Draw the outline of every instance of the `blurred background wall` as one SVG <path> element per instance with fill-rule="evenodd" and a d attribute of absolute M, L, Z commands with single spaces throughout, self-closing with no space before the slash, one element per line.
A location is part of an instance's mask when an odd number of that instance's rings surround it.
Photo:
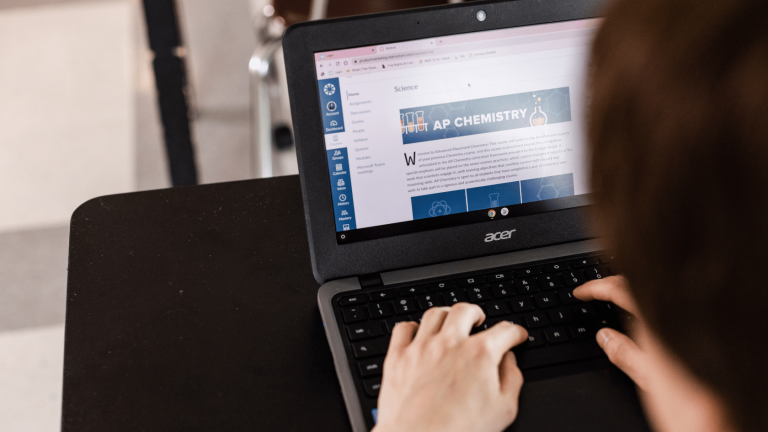
<path fill-rule="evenodd" d="M 142 7 L 139 0 L 0 0 L 0 431 L 59 431 L 60 413 L 69 217 L 78 205 L 95 196 L 170 187 L 152 67 Z M 254 0 L 179 0 L 178 6 L 194 109 L 192 127 L 200 181 L 206 183 L 250 178 L 249 111 L 247 63 L 257 43 L 251 24 L 251 7 L 264 7 Z"/>
<path fill-rule="evenodd" d="M 140 0 L 0 0 L 0 431 L 58 432 L 60 426 L 69 218 L 78 205 L 97 196 L 171 187 L 144 11 Z M 277 37 L 286 22 L 275 18 L 281 14 L 289 23 L 310 18 L 309 0 L 282 0 L 271 9 L 271 0 L 175 0 L 183 47 L 179 53 L 186 62 L 190 123 L 199 183 L 206 183 L 248 179 L 260 175 L 254 167 L 253 123 L 250 109 L 249 58 L 271 38 Z M 331 16 L 440 3 L 444 0 L 333 0 L 326 9 Z M 289 149 L 274 152 L 275 175 L 296 174 L 295 152 Z M 271 112 L 272 118 L 291 125 L 287 103 Z M 279 82 L 269 91 L 285 98 L 285 82 Z M 283 75 L 278 49 L 272 78 Z"/>

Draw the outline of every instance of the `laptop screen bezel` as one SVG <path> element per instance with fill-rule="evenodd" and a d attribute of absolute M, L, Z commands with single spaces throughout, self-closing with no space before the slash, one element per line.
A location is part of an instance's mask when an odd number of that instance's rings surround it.
<path fill-rule="evenodd" d="M 314 53 L 371 45 L 387 44 L 410 40 L 524 26 L 593 18 L 597 18 L 602 0 L 579 1 L 555 0 L 544 2 L 519 0 L 502 2 L 484 1 L 303 23 L 292 26 L 285 33 L 283 43 L 307 231 L 314 276 L 319 283 L 334 279 L 451 261 L 581 240 L 593 237 L 586 229 L 585 218 L 590 199 L 588 195 L 579 195 L 577 207 L 479 223 L 430 230 L 345 244 L 337 244 L 333 206 L 317 87 Z M 507 232 L 514 230 L 499 241 L 485 241 L 488 233 Z M 474 17 L 480 8 L 486 11 L 486 20 L 480 21 Z"/>

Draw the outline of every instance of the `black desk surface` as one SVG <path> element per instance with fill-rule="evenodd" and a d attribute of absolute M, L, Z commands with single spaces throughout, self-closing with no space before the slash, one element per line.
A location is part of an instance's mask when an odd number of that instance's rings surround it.
<path fill-rule="evenodd" d="M 344 431 L 350 429 L 316 303 L 317 283 L 312 278 L 298 176 L 293 176 L 101 197 L 85 203 L 74 213 L 71 225 L 64 364 L 63 431 L 110 431 L 313 430 Z"/>

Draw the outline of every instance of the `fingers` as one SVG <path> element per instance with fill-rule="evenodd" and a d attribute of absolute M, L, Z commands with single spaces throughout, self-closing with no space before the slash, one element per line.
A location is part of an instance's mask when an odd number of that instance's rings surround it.
<path fill-rule="evenodd" d="M 396 324 L 392 330 L 392 334 L 389 345 L 387 356 L 391 354 L 399 355 L 412 341 L 419 326 L 416 322 L 401 322 Z"/>
<path fill-rule="evenodd" d="M 443 325 L 445 319 L 451 309 L 448 307 L 434 307 L 429 309 L 423 314 L 415 339 L 417 340 L 421 340 L 437 333 L 438 333 Z"/>
<path fill-rule="evenodd" d="M 517 400 L 524 380 L 522 373 L 519 368 L 516 361 L 516 357 L 514 353 L 509 350 L 504 356 L 499 367 L 500 379 L 500 387 L 501 393 L 515 401 Z"/>
<path fill-rule="evenodd" d="M 485 351 L 490 354 L 490 357 L 494 364 L 499 364 L 506 353 L 516 346 L 527 340 L 528 334 L 524 328 L 506 321 L 501 321 L 489 329 L 472 336 L 475 342 Z"/>
<path fill-rule="evenodd" d="M 596 334 L 597 342 L 606 353 L 610 361 L 632 379 L 639 388 L 643 389 L 647 389 L 647 383 L 646 368 L 647 360 L 644 354 L 636 344 L 627 336 L 617 331 L 607 328 L 603 328 Z"/>
<path fill-rule="evenodd" d="M 479 306 L 468 303 L 457 303 L 451 307 L 449 312 L 445 318 L 440 332 L 449 335 L 457 337 L 468 337 L 469 334 L 473 327 L 481 324 L 485 319 L 485 314 Z"/>
<path fill-rule="evenodd" d="M 597 300 L 611 302 L 632 314 L 638 317 L 638 310 L 625 278 L 621 276 L 612 276 L 602 279 L 600 279 L 589 282 L 577 288 L 573 291 L 573 295 L 580 300 L 585 301 Z"/>

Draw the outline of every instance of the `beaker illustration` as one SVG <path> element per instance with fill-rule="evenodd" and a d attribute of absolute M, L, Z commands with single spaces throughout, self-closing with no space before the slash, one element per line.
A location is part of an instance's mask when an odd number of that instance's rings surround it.
<path fill-rule="evenodd" d="M 404 120 L 404 114 L 401 113 L 400 116 L 401 129 L 401 133 L 405 133 Z"/>
<path fill-rule="evenodd" d="M 408 127 L 407 131 L 409 132 L 407 133 L 412 133 L 415 131 L 414 122 L 414 112 L 410 112 L 406 114 L 406 115 Z"/>
<path fill-rule="evenodd" d="M 499 205 L 499 193 L 491 193 L 490 195 L 489 193 L 490 203 L 490 207 L 498 207 Z"/>
<path fill-rule="evenodd" d="M 530 118 L 531 125 L 536 126 L 541 126 L 547 124 L 547 117 L 545 113 L 544 114 L 540 107 L 536 107 Z"/>
<path fill-rule="evenodd" d="M 417 111 L 416 114 L 418 127 L 418 131 L 423 131 L 425 130 L 424 117 L 424 111 Z"/>

